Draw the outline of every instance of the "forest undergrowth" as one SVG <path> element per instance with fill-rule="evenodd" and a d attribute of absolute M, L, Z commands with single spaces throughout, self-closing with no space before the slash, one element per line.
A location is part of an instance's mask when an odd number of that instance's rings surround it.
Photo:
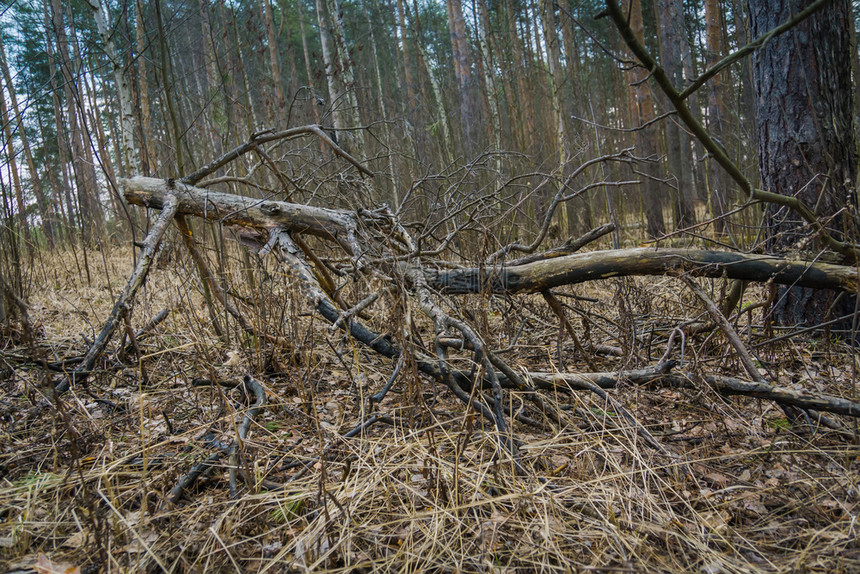
<path fill-rule="evenodd" d="M 136 331 L 166 308 L 167 318 L 135 340 L 116 338 L 95 374 L 34 416 L 49 383 L 20 330 L 3 332 L 0 377 L 0 572 L 291 572 L 295 571 L 550 572 L 857 572 L 860 568 L 858 533 L 860 450 L 855 419 L 842 419 L 846 430 L 834 431 L 805 418 L 790 420 L 777 404 L 746 397 L 723 397 L 696 375 L 687 389 L 619 382 L 609 402 L 588 391 L 554 394 L 568 424 L 548 424 L 521 417 L 505 431 L 518 448 L 523 473 L 499 446 L 498 430 L 444 388 L 405 364 L 391 391 L 378 405 L 368 399 L 388 382 L 396 366 L 318 319 L 283 271 L 229 252 L 220 259 L 221 283 L 247 309 L 254 325 L 290 341 L 291 349 L 247 335 L 226 316 L 210 318 L 192 262 L 185 252 L 166 247 L 136 302 L 130 325 Z M 625 372 L 672 358 L 688 373 L 745 376 L 729 343 L 708 321 L 700 302 L 673 277 L 608 279 L 555 290 L 580 338 L 578 345 L 560 333 L 558 318 L 537 294 L 507 298 L 471 295 L 448 301 L 452 310 L 474 322 L 487 342 L 520 371 Z M 30 316 L 37 348 L 47 364 L 82 355 L 98 332 L 133 265 L 130 249 L 89 252 L 89 282 L 79 252 L 39 253 L 28 273 Z M 833 333 L 812 332 L 781 340 L 782 330 L 764 327 L 766 286 L 749 288 L 741 305 L 753 305 L 734 324 L 771 384 L 857 400 L 857 359 L 850 344 Z M 242 383 L 244 375 L 262 383 L 266 403 L 238 448 L 240 484 L 231 486 L 226 455 L 207 468 L 172 502 L 177 486 L 199 462 L 234 443 L 241 422 L 254 400 Z M 383 296 L 367 310 L 365 321 L 386 334 L 403 322 L 402 310 Z M 432 346 L 433 327 L 415 318 L 413 338 Z M 721 280 L 696 280 L 717 299 L 727 289 Z M 509 413 L 522 412 L 525 398 L 509 392 Z M 683 323 L 685 336 L 668 343 L 673 331 Z M 643 427 L 662 449 L 643 439 Z M 621 415 L 622 405 L 638 423 Z"/>

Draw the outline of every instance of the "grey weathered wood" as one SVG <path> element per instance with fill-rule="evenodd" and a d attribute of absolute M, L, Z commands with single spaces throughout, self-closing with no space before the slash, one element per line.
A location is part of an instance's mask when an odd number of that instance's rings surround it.
<path fill-rule="evenodd" d="M 162 209 L 166 196 L 175 195 L 179 202 L 178 213 L 195 216 L 229 225 L 241 226 L 267 232 L 272 229 L 283 228 L 293 232 L 307 233 L 337 241 L 351 252 L 354 248 L 355 221 L 349 212 L 291 203 L 253 198 L 217 192 L 184 184 L 176 181 L 137 176 L 130 179 L 120 179 L 119 183 L 126 199 L 133 204 L 158 209 Z"/>
<path fill-rule="evenodd" d="M 536 292 L 564 285 L 622 276 L 687 274 L 706 277 L 722 277 L 763 282 L 772 280 L 776 283 L 856 292 L 858 284 L 858 273 L 855 267 L 818 263 L 812 263 L 762 255 L 691 249 L 678 249 L 631 248 L 616 250 L 598 251 L 555 258 L 512 267 L 496 268 L 471 268 L 440 271 L 426 271 L 430 286 L 451 294 L 490 292 L 498 293 Z"/>

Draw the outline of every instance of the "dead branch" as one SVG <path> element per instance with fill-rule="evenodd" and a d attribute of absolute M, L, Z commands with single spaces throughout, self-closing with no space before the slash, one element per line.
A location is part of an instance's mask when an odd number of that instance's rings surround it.
<path fill-rule="evenodd" d="M 541 228 L 536 236 L 530 244 L 511 243 L 497 250 L 486 258 L 486 263 L 492 263 L 511 252 L 532 253 L 537 249 L 546 237 L 556 210 L 559 205 L 574 198 L 589 189 L 603 185 L 630 184 L 636 182 L 601 182 L 594 184 L 590 184 L 580 190 L 567 193 L 572 182 L 590 166 L 609 161 L 617 161 L 629 163 L 633 160 L 630 149 L 625 149 L 620 152 L 594 158 L 582 164 L 561 183 L 557 192 L 544 213 Z M 550 180 L 548 176 L 544 183 Z"/>
<path fill-rule="evenodd" d="M 564 285 L 614 277 L 638 275 L 666 275 L 686 273 L 696 276 L 737 279 L 828 289 L 855 292 L 859 283 L 857 269 L 850 266 L 800 261 L 765 255 L 691 249 L 631 248 L 562 256 L 509 267 L 459 268 L 441 271 L 423 269 L 428 286 L 450 294 L 491 292 L 498 293 L 536 292 Z M 179 201 L 178 213 L 198 216 L 206 219 L 266 232 L 278 228 L 294 233 L 306 233 L 337 242 L 349 253 L 357 257 L 384 246 L 371 244 L 361 235 L 359 213 L 277 201 L 256 199 L 209 191 L 178 183 L 170 191 L 165 180 L 137 177 L 121 181 L 126 199 L 134 204 L 161 209 L 168 195 L 175 193 Z M 380 224 L 375 218 L 371 223 Z"/>
<path fill-rule="evenodd" d="M 180 180 L 184 184 L 192 185 L 234 160 L 249 152 L 256 150 L 260 145 L 275 141 L 291 139 L 303 135 L 312 134 L 317 136 L 339 156 L 347 161 L 364 175 L 372 177 L 372 173 L 359 162 L 341 148 L 317 125 L 307 125 L 280 131 L 269 130 L 252 134 L 250 141 L 237 147 L 214 160 L 204 167 Z"/>
<path fill-rule="evenodd" d="M 758 201 L 783 206 L 793 211 L 810 224 L 817 236 L 825 246 L 846 257 L 846 262 L 858 260 L 858 246 L 838 239 L 830 234 L 812 209 L 793 195 L 786 195 L 754 188 L 748 178 L 743 174 L 738 166 L 728 155 L 725 150 L 711 135 L 687 104 L 686 99 L 692 92 L 692 86 L 682 93 L 674 86 L 669 76 L 644 45 L 640 42 L 631 28 L 627 15 L 618 0 L 606 0 L 606 10 L 597 17 L 609 16 L 630 50 L 645 67 L 676 110 L 679 118 L 725 171 L 738 185 L 744 194 L 751 202 Z M 811 5 L 777 29 L 780 34 L 791 28 L 823 6 L 825 1 Z"/>
<path fill-rule="evenodd" d="M 578 251 L 588 244 L 591 243 L 604 236 L 615 231 L 616 227 L 615 223 L 607 223 L 593 229 L 578 238 L 569 240 L 560 246 L 540 253 L 524 257 L 508 262 L 506 266 L 516 266 L 534 262 L 541 260 L 554 258 L 572 254 Z"/>
<path fill-rule="evenodd" d="M 247 395 L 255 398 L 254 402 L 242 416 L 241 421 L 236 421 L 237 437 L 227 446 L 214 439 L 208 440 L 208 444 L 214 447 L 215 451 L 202 461 L 192 466 L 188 473 L 181 479 L 171 491 L 167 498 L 168 503 L 176 504 L 190 487 L 226 453 L 229 461 L 229 473 L 230 495 L 235 498 L 237 491 L 237 478 L 239 470 L 239 453 L 253 423 L 266 403 L 266 394 L 262 384 L 246 374 L 243 378 L 243 387 Z M 195 386 L 202 386 L 216 384 L 209 380 L 197 379 Z"/>
<path fill-rule="evenodd" d="M 138 289 L 143 285 L 161 240 L 165 233 L 179 206 L 177 198 L 168 192 L 164 197 L 161 207 L 162 211 L 143 242 L 143 248 L 139 254 L 136 266 L 125 288 L 119 297 L 101 331 L 92 345 L 82 360 L 82 366 L 78 368 L 56 385 L 55 392 L 62 393 L 68 390 L 72 384 L 85 381 L 93 369 L 100 356 L 102 355 L 117 327 L 130 310 Z"/>
<path fill-rule="evenodd" d="M 736 378 L 716 375 L 705 375 L 701 377 L 687 373 L 667 373 L 665 368 L 674 365 L 673 360 L 651 368 L 620 372 L 568 373 L 529 372 L 528 376 L 538 388 L 557 390 L 592 390 L 592 384 L 604 389 L 614 389 L 622 380 L 639 385 L 654 385 L 701 390 L 701 385 L 695 381 L 702 380 L 723 396 L 740 395 L 747 396 L 809 411 L 819 411 L 860 418 L 860 402 L 824 394 L 816 394 L 784 388 L 764 383 L 744 381 Z"/>
<path fill-rule="evenodd" d="M 178 200 L 178 213 L 200 217 L 210 221 L 218 221 L 226 225 L 234 225 L 264 231 L 280 227 L 292 232 L 307 233 L 338 242 L 350 253 L 360 251 L 355 241 L 355 220 L 348 212 L 283 202 L 266 200 L 210 191 L 181 183 L 152 178 L 136 177 L 130 179 L 120 179 L 120 184 L 128 201 L 133 204 L 162 210 L 166 197 L 175 194 Z"/>
<path fill-rule="evenodd" d="M 705 306 L 708 313 L 723 332 L 736 352 L 746 372 L 755 382 L 767 384 L 764 378 L 759 371 L 751 355 L 744 345 L 739 336 L 729 322 L 716 305 L 704 291 L 704 290 L 691 279 L 687 277 L 681 278 L 687 286 L 691 289 Z"/>
<path fill-rule="evenodd" d="M 260 383 L 246 374 L 243 378 L 245 392 L 249 395 L 254 395 L 255 401 L 243 415 L 241 424 L 238 427 L 237 438 L 233 443 L 228 451 L 229 476 L 230 492 L 231 497 L 235 498 L 237 494 L 237 477 L 239 470 L 239 465 L 240 451 L 253 423 L 266 403 L 266 392 Z"/>

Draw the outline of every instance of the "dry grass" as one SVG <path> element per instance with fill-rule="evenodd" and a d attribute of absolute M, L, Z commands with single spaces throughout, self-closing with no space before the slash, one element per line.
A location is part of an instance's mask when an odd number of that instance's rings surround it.
<path fill-rule="evenodd" d="M 164 307 L 172 309 L 169 319 L 140 344 L 144 360 L 121 363 L 111 354 L 87 392 L 79 387 L 64 398 L 62 412 L 49 411 L 27 426 L 24 416 L 44 383 L 42 371 L 14 359 L 28 350 L 7 332 L 0 385 L 0 572 L 33 566 L 41 553 L 58 563 L 99 566 L 102 572 L 275 572 L 309 571 L 486 572 L 860 572 L 860 547 L 857 543 L 860 449 L 845 438 L 823 430 L 791 432 L 779 407 L 747 399 L 725 400 L 710 390 L 648 389 L 625 385 L 612 392 L 665 447 L 689 463 L 688 467 L 648 446 L 610 407 L 592 395 L 559 396 L 559 403 L 578 413 L 571 424 L 540 429 L 517 423 L 512 426 L 528 475 L 517 475 L 489 426 L 440 387 L 411 373 L 403 377 L 379 407 L 395 424 L 376 423 L 354 439 L 341 436 L 361 421 L 363 400 L 389 377 L 393 365 L 346 341 L 312 316 L 286 279 L 274 269 L 256 269 L 253 288 L 238 259 L 228 259 L 223 282 L 254 305 L 246 307 L 254 321 L 296 341 L 299 366 L 230 326 L 227 337 L 216 337 L 185 254 L 177 253 L 164 267 L 153 271 L 133 315 L 136 329 Z M 90 254 L 91 284 L 81 277 L 73 254 L 43 255 L 33 266 L 29 301 L 49 360 L 81 353 L 100 326 L 131 267 L 131 254 Z M 652 363 L 663 353 L 668 328 L 701 312 L 672 279 L 607 282 L 577 291 L 600 299 L 600 303 L 574 303 L 591 314 L 588 336 L 591 343 L 629 344 L 636 328 L 637 354 L 597 359 L 606 371 Z M 203 438 L 207 433 L 227 444 L 235 437 L 234 419 L 248 406 L 240 391 L 190 385 L 193 377 L 236 379 L 247 372 L 265 383 L 270 401 L 242 448 L 250 483 L 232 500 L 223 465 L 198 482 L 178 505 L 165 504 L 167 495 L 189 468 L 212 452 Z M 532 318 L 509 361 L 522 367 L 585 371 L 584 361 L 568 343 L 557 357 L 557 323 L 537 298 L 512 307 L 476 298 L 463 304 L 491 326 L 493 344 L 504 348 L 525 314 Z M 835 341 L 782 343 L 759 349 L 777 382 L 854 397 L 850 348 Z M 683 350 L 692 369 L 740 374 L 720 336 L 702 334 Z M 392 320 L 390 304 L 374 308 L 381 330 Z M 265 479 L 288 483 L 285 491 L 269 492 L 257 487 Z M 516 409 L 522 399 L 513 393 L 509 402 Z M 150 380 L 144 387 L 141 366 Z"/>

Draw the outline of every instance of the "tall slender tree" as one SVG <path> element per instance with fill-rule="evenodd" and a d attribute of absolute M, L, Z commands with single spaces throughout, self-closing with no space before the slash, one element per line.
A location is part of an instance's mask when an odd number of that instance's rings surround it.
<path fill-rule="evenodd" d="M 651 123 L 655 116 L 653 98 L 648 81 L 649 72 L 640 66 L 633 66 L 629 72 L 629 109 L 631 123 L 634 129 L 634 143 L 637 154 L 646 161 L 641 165 L 642 179 L 641 187 L 648 237 L 655 238 L 665 234 L 665 223 L 663 213 L 663 197 L 657 181 L 657 174 L 653 163 L 657 158 L 657 136 L 655 126 Z M 640 0 L 629 0 L 630 27 L 639 40 L 644 43 L 644 25 Z"/>
<path fill-rule="evenodd" d="M 475 100 L 475 88 L 474 73 L 472 69 L 472 58 L 461 0 L 446 0 L 446 4 L 450 38 L 452 49 L 454 73 L 457 82 L 459 98 L 459 124 L 462 141 L 463 152 L 469 157 L 476 152 L 478 144 L 478 115 L 477 104 Z"/>

